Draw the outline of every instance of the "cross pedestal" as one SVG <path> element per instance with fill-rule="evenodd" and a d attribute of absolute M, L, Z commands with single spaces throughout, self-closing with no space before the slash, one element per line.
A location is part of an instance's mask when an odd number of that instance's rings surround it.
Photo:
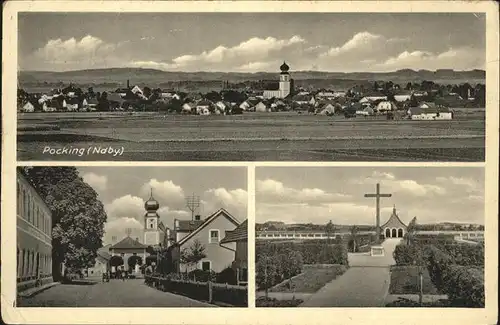
<path fill-rule="evenodd" d="M 369 198 L 375 198 L 376 200 L 376 243 L 380 245 L 380 239 L 381 235 L 380 228 L 380 198 L 385 197 L 392 197 L 392 194 L 384 194 L 380 193 L 380 185 L 378 182 L 376 185 L 376 193 L 369 193 L 364 195 L 364 197 Z"/>
<path fill-rule="evenodd" d="M 372 256 L 383 256 L 385 255 L 385 251 L 383 247 L 384 246 L 378 245 L 374 245 L 370 247 L 372 248 L 371 249 L 370 254 Z"/>

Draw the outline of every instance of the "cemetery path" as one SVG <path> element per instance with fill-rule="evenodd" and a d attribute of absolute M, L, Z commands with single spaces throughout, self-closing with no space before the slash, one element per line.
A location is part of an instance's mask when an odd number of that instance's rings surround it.
<path fill-rule="evenodd" d="M 215 307 L 211 305 L 179 295 L 160 291 L 145 285 L 143 279 L 131 279 L 124 281 L 114 279 L 107 283 L 100 282 L 95 284 L 61 284 L 46 290 L 30 298 L 22 299 L 18 299 L 18 307 Z"/>
<path fill-rule="evenodd" d="M 399 243 L 401 239 L 387 239 L 382 245 L 385 251 L 385 256 L 379 257 L 373 257 L 368 254 L 349 254 L 349 258 L 350 268 L 343 275 L 327 284 L 313 295 L 300 306 L 303 307 L 384 307 L 390 283 L 390 265 L 394 264 L 394 260 L 392 256 L 395 246 Z"/>

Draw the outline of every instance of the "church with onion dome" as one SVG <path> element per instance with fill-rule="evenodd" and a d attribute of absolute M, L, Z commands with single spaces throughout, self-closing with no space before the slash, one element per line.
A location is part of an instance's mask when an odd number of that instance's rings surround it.
<path fill-rule="evenodd" d="M 280 73 L 278 89 L 268 89 L 263 91 L 263 97 L 267 99 L 274 98 L 278 98 L 283 99 L 290 95 L 293 91 L 293 81 L 290 76 L 289 72 L 290 68 L 286 62 L 284 62 L 280 67 L 281 72 Z"/>
<path fill-rule="evenodd" d="M 150 197 L 145 203 L 143 208 L 145 208 L 143 236 L 142 240 L 137 237 L 132 239 L 130 228 L 123 239 L 116 243 L 113 243 L 109 248 L 109 253 L 113 256 L 118 255 L 122 256 L 127 266 L 127 260 L 132 256 L 140 256 L 144 261 L 147 256 L 147 250 L 148 246 L 155 248 L 163 247 L 166 248 L 170 247 L 172 239 L 170 233 L 170 229 L 167 227 L 159 220 L 160 218 L 158 211 L 160 207 L 159 203 L 153 196 L 152 189 Z"/>

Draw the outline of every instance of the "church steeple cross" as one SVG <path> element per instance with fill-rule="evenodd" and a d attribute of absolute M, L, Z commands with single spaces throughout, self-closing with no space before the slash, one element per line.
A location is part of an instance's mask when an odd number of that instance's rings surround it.
<path fill-rule="evenodd" d="M 387 197 L 392 197 L 392 194 L 384 194 L 380 192 L 380 185 L 378 182 L 376 185 L 376 193 L 369 193 L 364 195 L 365 198 L 375 198 L 376 200 L 376 227 L 377 243 L 379 243 L 381 234 L 380 231 L 380 198 Z"/>

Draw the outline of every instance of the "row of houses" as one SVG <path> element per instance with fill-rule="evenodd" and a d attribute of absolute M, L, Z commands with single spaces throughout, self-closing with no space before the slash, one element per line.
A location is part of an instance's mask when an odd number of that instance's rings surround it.
<path fill-rule="evenodd" d="M 90 92 L 85 94 L 72 86 L 61 90 L 55 90 L 50 93 L 39 96 L 32 96 L 25 99 L 20 107 L 20 111 L 24 112 L 43 111 L 47 112 L 56 111 L 94 111 L 98 110 L 115 111 L 174 111 L 178 113 L 202 115 L 220 114 L 225 115 L 249 112 L 304 111 L 317 114 L 326 115 L 339 114 L 346 111 L 355 112 L 350 115 L 365 115 L 384 114 L 391 111 L 402 110 L 415 113 L 415 108 L 421 106 L 429 96 L 429 92 L 417 90 L 397 90 L 392 95 L 388 96 L 379 91 L 371 90 L 367 92 L 354 87 L 348 91 L 338 90 L 324 90 L 313 92 L 300 89 L 295 93 L 291 93 L 284 98 L 266 98 L 263 93 L 258 91 L 241 93 L 237 100 L 226 97 L 224 92 L 218 93 L 212 92 L 207 94 L 195 93 L 183 93 L 172 90 L 152 89 L 146 87 L 142 89 L 136 85 L 131 87 L 127 80 L 127 87 L 117 89 L 113 92 L 97 95 Z M 440 107 L 439 113 L 447 113 L 445 108 L 449 102 L 464 100 L 457 94 L 447 92 L 446 96 L 427 105 Z M 411 106 L 414 110 L 408 111 Z"/>

